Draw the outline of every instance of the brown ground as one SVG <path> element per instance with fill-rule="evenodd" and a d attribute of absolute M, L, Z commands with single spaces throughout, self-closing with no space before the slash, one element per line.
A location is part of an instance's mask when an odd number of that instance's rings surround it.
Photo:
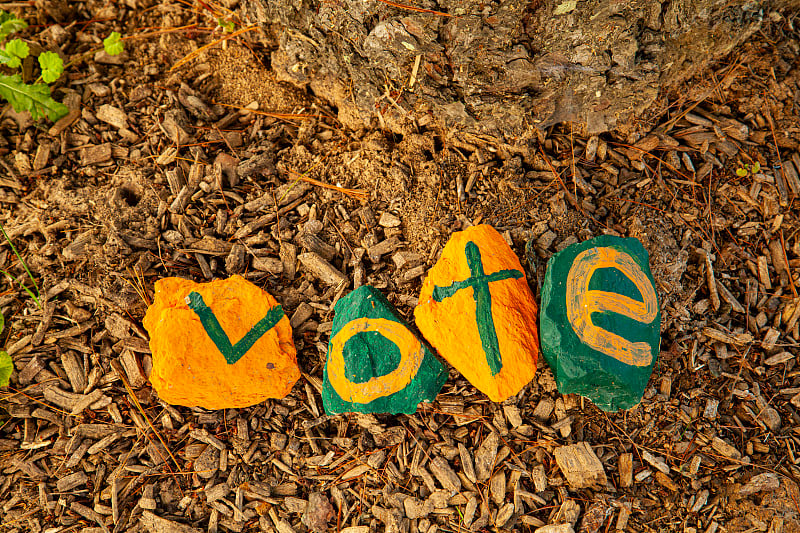
<path fill-rule="evenodd" d="M 90 51 L 113 29 L 130 37 L 120 63 L 92 54 L 70 67 L 54 93 L 81 114 L 69 125 L 34 124 L 7 108 L 0 124 L 0 220 L 38 282 L 47 303 L 40 311 L 16 282 L 0 279 L 0 308 L 7 322 L 0 341 L 17 368 L 0 399 L 0 531 L 306 531 L 329 502 L 334 516 L 324 529 L 354 532 L 391 531 L 536 530 L 539 526 L 571 522 L 576 531 L 800 532 L 800 374 L 797 370 L 800 272 L 800 196 L 790 159 L 800 165 L 800 41 L 795 13 L 773 12 L 766 28 L 675 94 L 662 94 L 634 128 L 652 132 L 643 138 L 623 138 L 613 132 L 586 140 L 568 123 L 536 133 L 539 141 L 521 153 L 476 137 L 458 140 L 426 128 L 401 137 L 374 130 L 344 131 L 329 105 L 275 79 L 258 29 L 217 45 L 172 72 L 169 68 L 189 53 L 221 36 L 211 4 L 168 1 L 137 9 L 96 1 L 75 4 L 72 12 L 43 11 L 26 36 L 71 57 Z M 638 237 L 649 251 L 663 306 L 662 352 L 642 404 L 624 413 L 603 413 L 586 400 L 558 394 L 551 372 L 542 361 L 535 381 L 503 405 L 491 403 L 453 370 L 440 396 L 413 416 L 325 416 L 321 409 L 321 376 L 334 302 L 343 292 L 318 280 L 293 260 L 298 272 L 255 270 L 252 258 L 276 257 L 303 232 L 316 233 L 335 265 L 355 283 L 368 283 L 382 290 L 406 317 L 410 317 L 425 269 L 433 264 L 451 232 L 479 222 L 492 224 L 512 241 L 521 258 L 530 239 L 532 255 L 525 261 L 535 293 L 548 257 L 566 245 L 604 233 Z M 152 364 L 141 322 L 156 279 L 167 276 L 214 280 L 239 272 L 276 296 L 290 316 L 302 301 L 313 304 L 314 314 L 294 331 L 303 377 L 286 399 L 243 409 L 208 412 L 162 404 L 144 376 Z M 609 477 L 607 486 L 575 490 L 553 458 L 557 447 L 584 441 L 591 445 Z M 0 246 L 0 268 L 26 280 L 20 263 L 5 243 Z M 451 496 L 439 457 L 459 476 L 460 490 Z M 475 480 L 468 469 L 472 460 L 488 461 L 490 478 Z M 106 123 L 107 104 L 125 112 L 125 127 Z M 400 228 L 383 227 L 377 222 L 385 211 L 400 217 Z M 229 259 L 234 245 L 246 246 L 245 265 Z M 250 223 L 277 210 L 280 217 L 256 228 Z M 332 187 L 300 182 L 282 194 L 302 174 Z M 631 456 L 633 479 L 629 484 L 623 462 Z M 761 172 L 736 174 L 758 160 Z M 238 31 L 248 23 L 232 17 Z M 247 164 L 264 161 L 258 172 Z"/>

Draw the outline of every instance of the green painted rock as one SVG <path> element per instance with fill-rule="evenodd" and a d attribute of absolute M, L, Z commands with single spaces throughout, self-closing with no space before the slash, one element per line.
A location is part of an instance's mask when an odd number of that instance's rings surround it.
<path fill-rule="evenodd" d="M 335 315 L 324 374 L 322 397 L 326 414 L 336 414 L 346 412 L 379 413 L 415 413 L 419 402 L 433 400 L 445 382 L 447 373 L 442 364 L 395 313 L 393 307 L 379 291 L 369 286 L 362 286 L 340 300 L 335 307 Z"/>
<path fill-rule="evenodd" d="M 542 291 L 540 318 L 542 353 L 554 372 L 559 391 L 564 394 L 576 393 L 589 398 L 600 408 L 607 411 L 630 408 L 640 402 L 659 351 L 661 318 L 658 298 L 646 251 L 637 239 L 603 236 L 567 247 L 549 260 Z"/>

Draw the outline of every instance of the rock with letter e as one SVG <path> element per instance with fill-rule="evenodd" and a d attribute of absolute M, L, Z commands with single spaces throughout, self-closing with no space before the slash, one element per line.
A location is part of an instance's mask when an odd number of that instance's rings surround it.
<path fill-rule="evenodd" d="M 414 414 L 420 401 L 433 401 L 448 376 L 442 364 L 396 314 L 392 306 L 378 290 L 369 286 L 362 286 L 337 302 L 323 379 L 322 399 L 326 414 L 336 414 L 344 412 Z"/>
<path fill-rule="evenodd" d="M 590 399 L 605 412 L 631 408 L 640 401 L 658 355 L 660 342 L 660 316 L 659 300 L 649 265 L 647 252 L 637 239 L 611 236 L 601 236 L 569 247 L 554 255 L 549 261 L 542 292 L 540 326 L 543 355 L 553 370 L 559 391 L 564 394 L 577 393 Z"/>
<path fill-rule="evenodd" d="M 153 364 L 150 380 L 162 400 L 172 404 L 213 409 L 247 407 L 271 398 L 283 398 L 291 389 L 300 376 L 290 324 L 282 308 L 271 295 L 238 275 L 227 279 L 203 284 L 172 277 L 156 281 L 154 303 L 148 308 L 143 324 L 149 333 Z"/>
<path fill-rule="evenodd" d="M 500 402 L 519 392 L 534 376 L 539 352 L 536 325 L 537 309 L 519 260 L 501 235 L 490 225 L 478 225 L 453 234 L 444 249 L 441 256 L 424 281 L 415 314 L 416 322 L 423 336 L 460 372 L 477 388 L 486 394 L 492 401 Z"/>

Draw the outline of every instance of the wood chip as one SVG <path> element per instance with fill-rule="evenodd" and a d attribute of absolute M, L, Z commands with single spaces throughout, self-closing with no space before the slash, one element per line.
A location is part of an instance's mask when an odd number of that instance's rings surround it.
<path fill-rule="evenodd" d="M 430 470 L 440 483 L 443 488 L 453 494 L 459 492 L 461 488 L 461 482 L 458 476 L 443 457 L 437 456 L 430 464 Z"/>
<path fill-rule="evenodd" d="M 715 311 L 719 310 L 721 306 L 721 302 L 719 297 L 716 280 L 710 253 L 702 249 L 697 250 L 703 255 L 705 262 L 706 281 L 709 292 L 709 298 Z"/>
<path fill-rule="evenodd" d="M 791 361 L 791 360 L 795 359 L 795 355 L 794 355 L 787 351 L 783 351 L 772 356 L 764 360 L 764 364 L 768 366 L 773 366 Z"/>
<path fill-rule="evenodd" d="M 111 159 L 112 155 L 112 147 L 111 143 L 103 143 L 105 144 L 89 146 L 83 149 L 81 153 L 81 164 L 84 166 L 89 166 L 105 162 Z"/>
<path fill-rule="evenodd" d="M 573 445 L 557 447 L 554 451 L 555 459 L 570 486 L 576 489 L 594 487 L 605 487 L 607 481 L 603 466 L 599 459 L 587 442 L 583 441 Z"/>
<path fill-rule="evenodd" d="M 102 515 L 101 515 L 92 509 L 76 502 L 72 502 L 70 505 L 70 510 L 91 521 L 96 522 L 100 526 L 104 533 L 110 533 L 110 531 L 104 522 Z"/>
<path fill-rule="evenodd" d="M 733 311 L 741 314 L 745 313 L 745 309 L 740 303 L 726 287 L 719 281 L 717 281 L 716 286 L 719 294 L 731 307 Z"/>
<path fill-rule="evenodd" d="M 627 488 L 631 486 L 633 481 L 633 453 L 623 453 L 619 455 L 618 466 L 620 482 L 620 486 Z"/>
<path fill-rule="evenodd" d="M 757 268 L 759 280 L 766 290 L 772 290 L 772 286 L 771 281 L 769 274 L 767 259 L 765 256 L 759 256 L 757 259 Z"/>
<path fill-rule="evenodd" d="M 662 457 L 658 457 L 653 455 L 646 450 L 641 450 L 641 456 L 643 460 L 658 470 L 665 474 L 669 474 L 670 468 L 666 463 Z"/>
<path fill-rule="evenodd" d="M 108 104 L 103 104 L 97 108 L 96 118 L 111 125 L 118 129 L 127 128 L 127 115 L 123 110 Z"/>
<path fill-rule="evenodd" d="M 783 247 L 779 238 L 775 238 L 770 242 L 768 247 L 770 252 L 773 267 L 775 270 L 779 278 L 781 286 L 786 286 L 789 282 L 790 271 L 785 256 Z"/>
<path fill-rule="evenodd" d="M 720 438 L 715 436 L 711 443 L 713 449 L 720 454 L 725 457 L 732 460 L 737 461 L 741 459 L 742 455 L 737 449 Z"/>
<path fill-rule="evenodd" d="M 484 482 L 489 479 L 493 471 L 499 443 L 499 435 L 495 432 L 491 432 L 486 438 L 475 453 L 475 472 L 477 482 Z"/>
<path fill-rule="evenodd" d="M 704 327 L 702 331 L 703 334 L 712 339 L 726 344 L 743 345 L 747 345 L 753 341 L 753 336 L 748 333 L 740 333 L 732 334 L 726 333 L 714 328 L 708 327 Z"/>
<path fill-rule="evenodd" d="M 79 486 L 85 485 L 88 480 L 86 473 L 81 470 L 72 474 L 62 477 L 57 481 L 56 485 L 58 492 L 67 492 Z"/>
<path fill-rule="evenodd" d="M 134 352 L 129 349 L 124 349 L 119 357 L 131 388 L 138 389 L 146 385 L 148 382 L 147 378 L 139 363 L 139 361 Z"/>
<path fill-rule="evenodd" d="M 347 277 L 332 265 L 316 253 L 309 252 L 298 255 L 298 258 L 305 268 L 309 270 L 313 275 L 328 285 L 335 286 L 349 282 Z"/>
<path fill-rule="evenodd" d="M 201 530 L 176 522 L 162 518 L 152 513 L 151 511 L 145 510 L 140 518 L 140 524 L 150 533 L 202 533 Z"/>
<path fill-rule="evenodd" d="M 472 455 L 470 451 L 459 441 L 458 447 L 462 470 L 467 479 L 473 483 L 477 483 L 477 478 Z"/>

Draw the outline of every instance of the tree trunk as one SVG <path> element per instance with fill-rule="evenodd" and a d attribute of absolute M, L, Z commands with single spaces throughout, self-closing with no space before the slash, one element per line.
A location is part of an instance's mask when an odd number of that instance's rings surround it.
<path fill-rule="evenodd" d="M 772 9 L 797 6 L 797 0 L 763 2 L 736 0 L 407 0 L 389 5 L 389 0 L 242 0 L 245 13 L 264 28 L 276 46 L 270 61 L 279 79 L 310 90 L 336 107 L 341 123 L 350 128 L 381 127 L 402 135 L 426 127 L 440 128 L 469 142 L 470 136 L 491 137 L 511 146 L 527 143 L 537 130 L 566 120 L 579 124 L 584 133 L 597 133 L 612 129 L 632 131 L 631 119 L 653 103 L 659 92 L 676 86 L 726 54 L 760 28 Z"/>

